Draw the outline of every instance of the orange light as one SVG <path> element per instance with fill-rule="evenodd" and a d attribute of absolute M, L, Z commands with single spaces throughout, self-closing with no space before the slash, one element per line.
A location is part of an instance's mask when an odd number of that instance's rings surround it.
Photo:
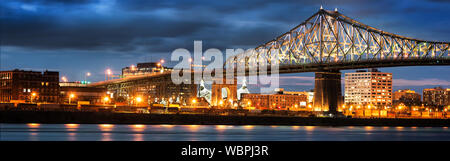
<path fill-rule="evenodd" d="M 249 125 L 242 126 L 246 129 L 251 129 L 255 126 L 250 125 Z"/>
<path fill-rule="evenodd" d="M 102 99 L 106 102 L 109 101 L 109 97 L 105 97 Z"/>
<path fill-rule="evenodd" d="M 103 128 L 111 128 L 115 125 L 109 124 L 100 124 L 100 127 Z"/>
<path fill-rule="evenodd" d="M 74 93 L 70 94 L 70 96 L 68 97 L 73 98 L 76 96 L 73 94 Z"/>
<path fill-rule="evenodd" d="M 32 128 L 36 128 L 40 126 L 40 124 L 36 123 L 28 123 L 27 125 Z"/>
<path fill-rule="evenodd" d="M 64 125 L 68 128 L 78 128 L 79 124 L 66 124 Z"/>
<path fill-rule="evenodd" d="M 36 96 L 36 93 L 33 92 L 32 95 L 33 97 Z"/>
<path fill-rule="evenodd" d="M 194 99 L 193 98 L 192 103 L 196 103 L 197 101 L 198 100 Z"/>
<path fill-rule="evenodd" d="M 107 75 L 111 75 L 112 73 L 111 69 L 107 69 L 106 72 Z"/>
<path fill-rule="evenodd" d="M 131 126 L 133 131 L 144 131 L 145 129 L 145 125 L 137 124 L 135 125 L 128 125 Z"/>
<path fill-rule="evenodd" d="M 139 102 L 137 103 L 142 102 L 142 98 L 140 97 L 136 97 L 136 102 Z"/>
<path fill-rule="evenodd" d="M 61 77 L 61 78 L 63 82 L 67 82 L 68 81 L 66 77 L 65 76 Z"/>
<path fill-rule="evenodd" d="M 161 64 L 165 62 L 164 59 L 161 59 L 160 62 Z"/>

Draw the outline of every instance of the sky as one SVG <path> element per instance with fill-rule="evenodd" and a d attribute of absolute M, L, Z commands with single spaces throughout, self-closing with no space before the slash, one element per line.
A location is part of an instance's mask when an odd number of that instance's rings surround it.
<path fill-rule="evenodd" d="M 169 60 L 172 51 L 178 48 L 186 48 L 192 52 L 194 40 L 202 40 L 204 49 L 217 48 L 221 50 L 239 48 L 253 48 L 271 40 L 295 27 L 320 9 L 321 4 L 325 9 L 333 10 L 337 8 L 340 13 L 373 27 L 396 34 L 426 40 L 450 42 L 450 0 L 318 0 L 314 1 L 298 0 L 279 0 L 275 1 L 265 0 L 229 0 L 223 1 L 201 0 L 47 0 L 1 0 L 0 5 L 0 70 L 22 69 L 42 71 L 47 69 L 59 71 L 61 76 L 65 76 L 71 81 L 83 80 L 86 72 L 92 73 L 88 80 L 93 82 L 104 80 L 106 69 L 111 68 L 115 74 L 120 74 L 121 68 L 140 62 L 157 61 L 161 59 Z M 422 89 L 438 86 L 450 87 L 450 68 L 446 66 L 422 66 L 420 67 L 400 67 L 379 69 L 384 72 L 392 72 L 394 89 L 412 89 L 422 93 Z M 280 75 L 281 87 L 287 90 L 308 90 L 314 87 L 314 73 L 298 73 Z M 174 65 L 178 62 L 166 61 L 168 66 Z M 342 73 L 353 72 L 355 70 L 346 70 Z"/>

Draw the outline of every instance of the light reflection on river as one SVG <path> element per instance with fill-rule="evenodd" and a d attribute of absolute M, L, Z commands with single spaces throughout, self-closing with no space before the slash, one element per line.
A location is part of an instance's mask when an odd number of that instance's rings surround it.
<path fill-rule="evenodd" d="M 247 125 L 243 126 L 231 125 L 143 125 L 139 124 L 131 125 L 105 124 L 46 124 L 30 123 L 28 124 L 0 124 L 0 140 L 3 141 L 410 141 L 414 140 L 435 141 L 439 141 L 443 140 L 450 141 L 450 132 L 447 127 L 388 127 L 356 126 L 328 127 L 322 126 L 265 126 Z"/>

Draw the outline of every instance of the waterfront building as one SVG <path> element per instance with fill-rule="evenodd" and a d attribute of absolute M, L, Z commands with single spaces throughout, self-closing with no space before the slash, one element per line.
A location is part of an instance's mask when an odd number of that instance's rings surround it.
<path fill-rule="evenodd" d="M 60 82 L 60 103 L 77 103 L 78 101 L 83 102 L 87 104 L 109 104 L 114 97 L 114 96 L 108 93 L 107 92 L 106 88 L 92 87 L 88 87 L 87 84 L 84 84 L 80 82 Z"/>
<path fill-rule="evenodd" d="M 47 71 L 42 72 L 38 71 L 28 71 L 16 69 L 15 70 L 5 71 L 0 71 L 0 102 L 30 102 L 34 103 L 39 102 L 45 102 L 54 103 L 58 102 L 59 96 L 59 72 L 53 71 Z"/>
<path fill-rule="evenodd" d="M 134 76 L 130 76 L 123 78 L 106 81 L 92 83 L 87 86 L 91 87 L 95 87 L 106 88 L 109 93 L 114 96 L 114 100 L 116 103 L 133 104 L 140 102 L 139 104 L 142 105 L 165 102 L 166 103 L 172 101 L 180 102 L 182 104 L 189 104 L 190 99 L 197 97 L 197 84 L 187 84 L 183 83 L 179 84 L 174 84 L 171 79 L 170 71 L 165 71 L 159 74 L 154 74 Z"/>
<path fill-rule="evenodd" d="M 421 104 L 421 95 L 412 90 L 408 89 L 403 89 L 405 90 L 399 90 L 394 92 L 393 95 L 393 103 L 394 105 L 398 105 L 402 104 L 408 106 L 416 106 Z"/>
<path fill-rule="evenodd" d="M 385 106 L 392 106 L 392 73 L 387 73 L 381 72 L 376 69 L 371 69 L 367 70 L 358 70 L 353 73 L 345 73 L 345 98 L 344 100 L 346 104 L 368 105 L 372 105 L 380 107 Z"/>
<path fill-rule="evenodd" d="M 299 106 L 306 104 L 307 100 L 307 96 L 302 94 L 303 95 L 282 94 L 259 94 L 243 93 L 242 96 L 242 104 L 254 107 L 258 109 L 278 109 L 287 108 L 291 109 L 296 108 L 302 108 Z"/>
<path fill-rule="evenodd" d="M 450 88 L 434 87 L 436 88 L 432 88 L 424 89 L 423 92 L 423 103 L 428 106 L 445 106 L 450 105 Z"/>
<path fill-rule="evenodd" d="M 122 76 L 123 78 L 131 76 L 136 76 L 150 74 L 160 73 L 173 70 L 170 68 L 162 66 L 164 65 L 160 62 L 148 62 L 144 63 L 138 63 L 137 66 L 131 65 L 133 66 L 122 68 Z"/>
<path fill-rule="evenodd" d="M 313 103 L 314 97 L 314 92 L 306 91 L 283 91 L 283 94 L 292 95 L 305 95 L 307 98 L 307 102 L 308 104 Z"/>

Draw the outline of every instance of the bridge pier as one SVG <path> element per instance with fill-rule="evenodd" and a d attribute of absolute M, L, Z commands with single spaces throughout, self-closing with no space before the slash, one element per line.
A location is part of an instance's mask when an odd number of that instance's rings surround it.
<path fill-rule="evenodd" d="M 320 111 L 328 111 L 333 114 L 337 113 L 338 106 L 342 103 L 341 98 L 342 98 L 341 85 L 341 73 L 338 71 L 321 71 L 315 73 L 315 78 L 314 99 L 313 104 L 314 110 L 316 110 L 320 109 Z"/>

